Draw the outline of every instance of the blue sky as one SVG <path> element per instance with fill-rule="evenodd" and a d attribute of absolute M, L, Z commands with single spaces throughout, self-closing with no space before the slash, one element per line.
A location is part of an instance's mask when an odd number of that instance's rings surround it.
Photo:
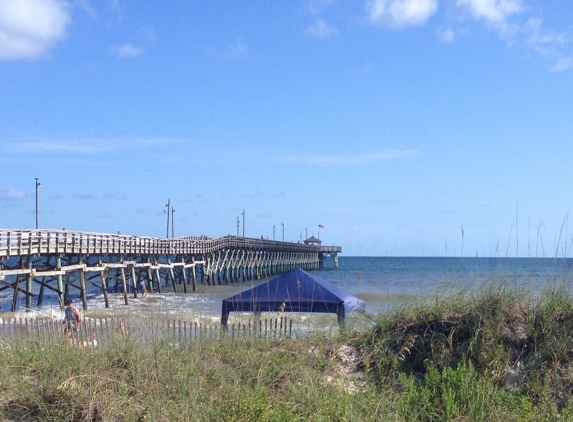
<path fill-rule="evenodd" d="M 380 256 L 568 256 L 573 229 L 568 231 L 573 122 L 573 4 L 554 0 L 427 0 L 188 1 L 150 2 L 119 0 L 0 0 L 0 228 L 35 228 L 35 177 L 40 179 L 40 227 L 165 237 L 167 199 L 174 206 L 174 235 L 200 234 L 218 236 L 237 233 L 237 219 L 245 209 L 245 235 L 254 237 L 282 238 L 283 223 L 287 242 L 318 234 L 324 243 L 341 245 L 345 255 Z"/>

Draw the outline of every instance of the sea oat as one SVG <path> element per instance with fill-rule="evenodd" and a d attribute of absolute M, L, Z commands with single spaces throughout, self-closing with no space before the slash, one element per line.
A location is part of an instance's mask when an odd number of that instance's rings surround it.
<path fill-rule="evenodd" d="M 406 354 L 411 354 L 411 349 L 414 345 L 418 335 L 413 335 L 406 340 L 400 349 L 398 353 L 398 360 L 403 361 L 405 360 Z"/>

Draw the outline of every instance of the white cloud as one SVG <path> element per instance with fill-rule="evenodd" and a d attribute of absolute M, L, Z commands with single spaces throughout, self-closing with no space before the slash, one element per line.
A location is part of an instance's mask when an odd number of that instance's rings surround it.
<path fill-rule="evenodd" d="M 449 43 L 453 42 L 455 38 L 455 34 L 452 28 L 448 28 L 446 29 L 439 29 L 438 32 L 439 37 L 444 41 L 448 43 Z"/>
<path fill-rule="evenodd" d="M 353 78 L 363 78 L 370 74 L 373 70 L 373 66 L 368 62 L 366 62 L 360 67 L 348 73 L 348 77 L 349 76 Z"/>
<path fill-rule="evenodd" d="M 152 27 L 148 25 L 144 25 L 140 30 L 140 32 L 143 36 L 148 42 L 152 43 L 156 41 L 156 35 Z"/>
<path fill-rule="evenodd" d="M 223 47 L 207 44 L 203 45 L 203 52 L 208 56 L 214 59 L 233 60 L 237 60 L 246 58 L 248 56 L 250 49 L 248 45 L 240 38 L 237 38 L 233 43 Z"/>
<path fill-rule="evenodd" d="M 4 201 L 8 202 L 9 201 L 14 201 L 22 199 L 26 197 L 26 195 L 24 191 L 12 189 L 0 189 L 0 201 Z"/>
<path fill-rule="evenodd" d="M 539 19 L 529 19 L 527 23 L 524 27 L 523 32 L 530 34 L 527 42 L 537 51 L 543 54 L 550 54 L 555 52 L 556 47 L 564 44 L 569 41 L 569 38 L 566 34 L 557 32 L 547 32 L 541 29 L 542 21 Z"/>
<path fill-rule="evenodd" d="M 230 56 L 229 58 L 231 59 L 242 58 L 246 57 L 249 51 L 249 47 L 243 41 L 239 39 L 235 43 L 231 48 Z"/>
<path fill-rule="evenodd" d="M 418 151 L 414 150 L 385 150 L 381 151 L 376 151 L 368 153 L 355 155 L 345 155 L 337 156 L 331 155 L 313 156 L 287 157 L 285 158 L 288 163 L 295 164 L 320 165 L 351 165 L 370 164 L 395 159 L 412 157 L 422 154 Z"/>
<path fill-rule="evenodd" d="M 391 26 L 405 26 L 421 24 L 425 22 L 437 11 L 438 5 L 438 0 L 369 0 L 366 4 L 366 8 L 369 20 L 373 23 Z"/>
<path fill-rule="evenodd" d="M 82 10 L 89 16 L 93 19 L 96 19 L 98 16 L 96 9 L 92 7 L 89 1 L 90 0 L 75 0 L 74 2 L 74 6 L 79 8 Z"/>
<path fill-rule="evenodd" d="M 121 8 L 119 2 L 119 0 L 112 0 L 112 1 L 108 3 L 108 9 L 111 13 L 115 14 L 117 21 L 121 21 L 123 20 L 123 16 Z"/>
<path fill-rule="evenodd" d="M 0 60 L 13 60 L 38 57 L 44 55 L 58 41 L 64 38 L 66 27 L 70 23 L 69 7 L 67 2 L 60 0 L 0 0 Z"/>
<path fill-rule="evenodd" d="M 529 19 L 523 27 L 522 32 L 528 34 L 527 42 L 531 48 L 543 56 L 553 58 L 556 62 L 552 69 L 554 71 L 563 71 L 573 67 L 572 58 L 563 54 L 563 46 L 572 40 L 569 36 L 563 32 L 547 31 L 542 28 L 542 21 L 539 19 Z"/>
<path fill-rule="evenodd" d="M 134 45 L 129 43 L 127 43 L 121 46 L 113 46 L 109 49 L 118 56 L 121 57 L 136 57 L 140 55 L 144 52 L 143 48 Z"/>
<path fill-rule="evenodd" d="M 19 142 L 8 143 L 5 147 L 7 152 L 22 153 L 33 153 L 56 152 L 89 153 L 104 151 L 111 149 L 96 142 L 79 142 L 57 141 L 23 141 Z"/>
<path fill-rule="evenodd" d="M 557 61 L 553 67 L 552 70 L 556 72 L 563 71 L 573 68 L 573 58 L 571 57 L 562 57 L 557 60 Z"/>
<path fill-rule="evenodd" d="M 465 7 L 471 12 L 473 16 L 479 19 L 484 19 L 492 23 L 501 24 L 505 22 L 509 15 L 521 12 L 524 8 L 521 0 L 457 0 L 457 4 L 460 6 Z"/>
<path fill-rule="evenodd" d="M 260 195 L 260 191 L 256 190 L 251 190 L 253 191 L 249 191 L 246 195 L 248 198 L 252 198 L 256 197 Z"/>
<path fill-rule="evenodd" d="M 531 17 L 525 21 L 509 21 L 513 15 L 528 12 L 523 0 L 456 0 L 456 4 L 461 10 L 465 10 L 474 18 L 488 23 L 499 32 L 501 36 L 507 40 L 509 45 L 525 42 L 530 49 L 543 56 L 554 61 L 553 71 L 562 71 L 573 68 L 573 58 L 569 55 L 564 53 L 564 46 L 571 41 L 571 37 L 564 32 L 547 30 L 542 27 L 542 19 Z"/>
<path fill-rule="evenodd" d="M 317 38 L 324 38 L 338 34 L 339 32 L 337 28 L 327 23 L 320 19 L 315 25 L 311 26 L 307 29 L 307 33 Z"/>
<path fill-rule="evenodd" d="M 149 147 L 168 145 L 181 142 L 177 140 L 137 139 L 90 139 L 70 141 L 71 140 L 51 140 L 19 141 L 2 141 L 5 153 L 28 154 L 38 154 L 56 152 L 65 153 L 86 154 L 90 154 L 113 151 L 120 148 Z"/>
<path fill-rule="evenodd" d="M 79 194 L 75 193 L 77 194 L 72 194 L 72 198 L 80 200 L 90 200 L 95 199 L 95 196 L 94 196 L 90 194 Z"/>
<path fill-rule="evenodd" d="M 325 9 L 330 6 L 333 0 L 310 0 L 309 3 L 308 7 L 310 12 L 314 14 L 318 14 L 322 12 Z"/>

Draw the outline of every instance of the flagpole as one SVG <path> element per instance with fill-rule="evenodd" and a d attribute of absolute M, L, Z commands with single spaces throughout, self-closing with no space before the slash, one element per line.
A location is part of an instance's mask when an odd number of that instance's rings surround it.
<path fill-rule="evenodd" d="M 324 225 L 320 224 L 318 224 L 318 227 L 319 229 L 324 228 Z M 318 238 L 320 241 L 320 233 L 318 230 Z"/>

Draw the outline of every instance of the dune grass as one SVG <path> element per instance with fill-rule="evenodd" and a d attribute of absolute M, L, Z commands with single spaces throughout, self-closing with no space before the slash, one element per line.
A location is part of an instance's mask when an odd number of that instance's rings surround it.
<path fill-rule="evenodd" d="M 338 385 L 327 381 L 325 375 L 335 364 L 332 351 L 338 341 L 333 338 L 322 337 L 300 341 L 287 338 L 271 341 L 243 338 L 233 340 L 190 342 L 174 345 L 169 338 L 161 339 L 152 345 L 140 343 L 139 339 L 119 337 L 101 347 L 81 349 L 67 346 L 60 341 L 42 342 L 22 339 L 3 344 L 0 354 L 3 363 L 0 369 L 0 420 L 69 421 L 214 421 L 349 420 L 352 414 L 367 414 L 375 396 L 355 398 Z"/>
<path fill-rule="evenodd" d="M 374 329 L 353 339 L 364 353 L 364 369 L 370 376 L 370 380 L 382 390 L 401 391 L 400 414 L 407 419 L 422 420 L 466 420 L 477 421 L 500 420 L 555 420 L 558 415 L 573 421 L 573 403 L 570 399 L 573 387 L 573 304 L 567 288 L 557 285 L 537 296 L 497 286 L 488 287 L 476 294 L 465 292 L 452 293 L 449 297 L 437 296 L 414 307 L 403 308 L 391 314 L 377 315 Z"/>
<path fill-rule="evenodd" d="M 374 318 L 371 328 L 308 337 L 301 339 L 284 338 L 269 340 L 245 337 L 175 343 L 168 336 L 149 343 L 135 336 L 117 337 L 97 348 L 81 349 L 67 345 L 60 337 L 47 341 L 22 338 L 3 341 L 0 346 L 0 420 L 13 421 L 401 421 L 510 421 L 573 420 L 573 302 L 566 288 L 554 287 L 537 296 L 497 286 L 474 292 L 459 292 L 431 298 Z"/>

